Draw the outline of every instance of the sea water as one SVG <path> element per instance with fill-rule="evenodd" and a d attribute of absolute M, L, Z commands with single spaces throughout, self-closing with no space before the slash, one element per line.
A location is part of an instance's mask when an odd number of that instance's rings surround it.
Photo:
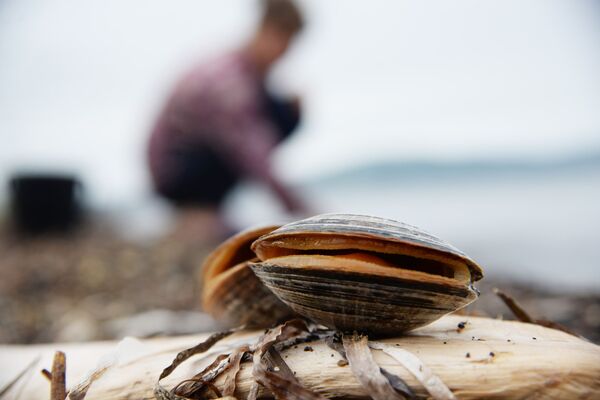
<path fill-rule="evenodd" d="M 481 170 L 465 168 L 409 169 L 376 169 L 305 183 L 298 188 L 316 212 L 347 212 L 368 214 L 397 219 L 420 227 L 448 241 L 468 254 L 483 266 L 488 276 L 534 283 L 567 290 L 582 289 L 600 291 L 600 263 L 598 255 L 600 247 L 600 162 L 576 167 L 531 169 L 507 168 Z M 281 210 L 276 202 L 262 189 L 255 186 L 245 186 L 237 192 L 228 207 L 229 218 L 241 227 L 267 220 L 276 219 L 273 210 Z"/>

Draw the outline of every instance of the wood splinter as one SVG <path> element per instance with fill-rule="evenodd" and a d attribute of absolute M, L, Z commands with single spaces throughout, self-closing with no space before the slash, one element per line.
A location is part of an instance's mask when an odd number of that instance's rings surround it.
<path fill-rule="evenodd" d="M 64 352 L 60 351 L 56 351 L 54 355 L 52 370 L 50 376 L 51 387 L 50 394 L 50 400 L 65 400 L 66 396 L 66 357 Z M 48 374 L 43 374 L 46 376 Z"/>

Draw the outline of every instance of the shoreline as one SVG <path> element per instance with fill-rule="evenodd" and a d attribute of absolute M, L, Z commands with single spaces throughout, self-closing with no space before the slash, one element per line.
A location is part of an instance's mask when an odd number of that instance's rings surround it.
<path fill-rule="evenodd" d="M 215 330 L 215 324 L 209 317 L 199 312 L 199 291 L 198 270 L 205 256 L 213 247 L 211 243 L 185 242 L 179 238 L 166 236 L 153 242 L 136 243 L 120 239 L 109 230 L 101 227 L 87 227 L 69 236 L 37 238 L 23 241 L 5 232 L 0 234 L 0 273 L 3 277 L 0 287 L 0 314 L 4 316 L 0 330 L 0 344 L 23 344 L 62 341 L 82 341 L 115 339 L 138 332 L 141 323 L 157 328 L 152 334 L 181 334 Z M 536 286 L 503 277 L 485 279 L 476 285 L 482 293 L 479 299 L 465 310 L 466 315 L 482 315 L 512 319 L 512 314 L 491 290 L 496 286 L 511 295 L 535 318 L 544 318 L 561 324 L 594 342 L 600 343 L 600 293 L 591 291 L 562 292 L 553 288 Z"/>

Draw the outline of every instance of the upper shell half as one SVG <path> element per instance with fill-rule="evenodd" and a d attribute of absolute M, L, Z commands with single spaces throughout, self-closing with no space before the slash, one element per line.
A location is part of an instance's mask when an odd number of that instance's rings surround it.
<path fill-rule="evenodd" d="M 477 298 L 477 293 L 471 283 L 482 278 L 482 270 L 473 260 L 449 244 L 413 226 L 392 220 L 369 216 L 342 214 L 324 214 L 289 224 L 266 234 L 253 243 L 252 248 L 262 262 L 251 265 L 254 271 L 261 281 L 295 311 L 329 327 L 347 331 L 355 330 L 380 335 L 393 335 L 425 325 L 446 314 L 462 308 Z"/>
<path fill-rule="evenodd" d="M 260 236 L 277 228 L 279 226 L 264 226 L 243 231 L 231 237 L 214 250 L 206 259 L 201 270 L 202 302 L 203 309 L 219 320 L 223 321 L 232 326 L 246 325 L 254 327 L 268 327 L 282 319 L 293 315 L 293 311 L 283 303 L 257 279 L 249 266 L 250 261 L 259 261 L 250 248 L 251 243 Z"/>

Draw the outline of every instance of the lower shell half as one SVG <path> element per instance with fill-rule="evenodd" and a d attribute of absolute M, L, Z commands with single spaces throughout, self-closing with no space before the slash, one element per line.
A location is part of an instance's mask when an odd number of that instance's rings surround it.
<path fill-rule="evenodd" d="M 357 331 L 378 336 L 393 336 L 428 324 L 447 314 L 466 306 L 477 298 L 478 292 L 468 284 L 457 285 L 450 282 L 440 282 L 438 278 L 432 282 L 388 276 L 380 276 L 345 270 L 298 268 L 289 267 L 267 262 L 251 264 L 254 273 L 271 291 L 294 311 L 330 328 L 345 331 Z"/>

